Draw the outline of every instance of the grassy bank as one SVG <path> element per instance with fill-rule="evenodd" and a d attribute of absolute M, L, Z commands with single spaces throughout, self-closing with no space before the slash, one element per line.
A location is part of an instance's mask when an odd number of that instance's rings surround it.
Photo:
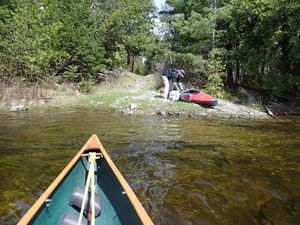
<path fill-rule="evenodd" d="M 214 117 L 247 119 L 250 118 L 267 118 L 266 113 L 262 112 L 259 104 L 252 104 L 256 101 L 248 102 L 248 106 L 230 101 L 223 100 L 219 100 L 219 105 L 214 108 L 206 108 L 195 104 L 183 102 L 177 102 L 168 100 L 164 100 L 159 92 L 159 88 L 161 84 L 160 76 L 156 74 L 145 76 L 140 76 L 127 72 L 121 74 L 116 78 L 91 87 L 91 93 L 82 93 L 79 87 L 74 84 L 58 84 L 54 83 L 38 86 L 33 86 L 21 84 L 7 87 L 4 92 L 2 88 L 0 108 L 8 110 L 16 109 L 16 106 L 25 106 L 20 109 L 39 109 L 73 107 L 103 107 L 107 108 L 130 115 L 137 115 L 186 116 L 200 118 Z"/>

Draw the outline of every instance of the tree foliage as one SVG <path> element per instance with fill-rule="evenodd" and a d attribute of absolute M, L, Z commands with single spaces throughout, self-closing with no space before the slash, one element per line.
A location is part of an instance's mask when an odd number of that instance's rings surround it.
<path fill-rule="evenodd" d="M 195 55 L 195 58 L 201 57 L 206 61 L 202 73 L 206 74 L 210 71 L 211 63 L 216 62 L 215 68 L 219 68 L 219 59 L 225 65 L 224 69 L 219 72 L 224 74 L 222 81 L 224 85 L 235 86 L 241 85 L 274 94 L 287 93 L 299 95 L 300 57 L 300 26 L 298 21 L 300 21 L 300 5 L 299 1 L 278 0 L 170 0 L 166 2 L 170 8 L 168 17 L 170 18 L 171 51 L 175 54 Z M 216 50 L 220 53 L 216 55 L 216 61 L 211 58 L 211 52 Z"/>
<path fill-rule="evenodd" d="M 83 0 L 79 1 L 71 0 L 64 1 L 58 0 L 35 0 L 31 1 L 13 0 L 6 0 L 1 2 L 0 9 L 0 26 L 1 30 L 0 37 L 0 67 L 2 76 L 22 76 L 33 82 L 40 79 L 46 79 L 50 76 L 55 76 L 76 81 L 92 79 L 104 67 L 112 69 L 126 66 L 126 62 L 133 67 L 134 57 L 143 54 L 154 41 L 151 31 L 151 20 L 150 13 L 154 8 L 151 0 L 144 1 L 138 0 L 114 0 L 94 1 Z"/>
<path fill-rule="evenodd" d="M 40 79 L 47 79 L 52 76 L 79 82 L 92 80 L 102 68 L 114 69 L 118 68 L 139 71 L 144 74 L 149 72 L 162 55 L 170 57 L 174 63 L 188 70 L 193 74 L 199 74 L 207 79 L 207 89 L 212 90 L 214 86 L 220 93 L 225 86 L 233 87 L 242 86 L 277 95 L 284 94 L 299 95 L 300 77 L 300 2 L 295 0 L 167 0 L 167 9 L 162 19 L 168 26 L 168 31 L 162 40 L 153 33 L 155 9 L 152 0 L 83 0 L 79 1 L 71 0 L 34 0 L 30 1 L 16 0 L 2 0 L 0 4 L 0 69 L 1 77 L 11 77 L 20 76 L 34 82 Z M 145 65 L 138 63 L 138 69 L 135 63 L 137 58 L 145 60 Z"/>

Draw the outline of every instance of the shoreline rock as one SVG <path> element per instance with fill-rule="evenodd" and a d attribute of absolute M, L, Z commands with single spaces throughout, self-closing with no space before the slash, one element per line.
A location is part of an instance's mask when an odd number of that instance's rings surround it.
<path fill-rule="evenodd" d="M 12 91 L 16 91 L 18 87 L 12 87 L 12 90 L 6 89 L 7 95 L 3 94 L 0 103 L 0 107 L 5 110 L 16 111 L 28 110 L 28 105 L 31 109 L 42 108 L 53 108 L 70 106 L 91 107 L 99 107 L 111 109 L 117 112 L 121 112 L 129 116 L 145 115 L 168 116 L 186 116 L 192 118 L 209 118 L 232 119 L 267 119 L 274 118 L 262 104 L 258 104 L 253 107 L 244 105 L 237 101 L 219 100 L 219 105 L 213 108 L 202 107 L 196 104 L 178 101 L 164 100 L 159 92 L 160 82 L 161 77 L 157 74 L 153 74 L 145 76 L 140 76 L 129 72 L 125 72 L 117 76 L 111 80 L 97 85 L 93 87 L 93 94 L 82 94 L 76 89 L 74 85 L 66 84 L 66 88 L 61 85 L 60 89 L 55 88 L 41 89 L 42 98 L 30 99 L 24 102 L 20 102 L 18 98 L 12 98 L 12 96 L 19 97 L 18 93 L 11 95 Z M 23 93 L 26 90 L 22 89 Z"/>
<path fill-rule="evenodd" d="M 12 107 L 10 109 L 11 112 L 23 111 L 27 111 L 29 109 L 28 106 L 27 106 L 24 104 L 18 104 L 16 105 L 12 105 Z"/>

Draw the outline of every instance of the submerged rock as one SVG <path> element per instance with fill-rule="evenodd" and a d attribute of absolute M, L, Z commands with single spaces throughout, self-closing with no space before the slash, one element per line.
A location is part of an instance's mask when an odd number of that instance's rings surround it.
<path fill-rule="evenodd" d="M 299 224 L 300 218 L 300 213 L 297 208 L 297 202 L 299 202 L 299 198 L 289 199 L 285 201 L 273 198 L 261 206 L 259 210 L 262 217 L 263 217 L 264 221 L 265 222 L 261 224 L 280 224 L 284 225 L 295 224 Z"/>
<path fill-rule="evenodd" d="M 29 210 L 30 206 L 30 205 L 21 200 L 17 199 L 16 199 L 15 203 L 11 206 L 6 214 L 0 216 L 0 224 L 3 225 L 13 225 L 17 223 L 20 219 L 20 218 L 24 216 L 27 211 Z"/>

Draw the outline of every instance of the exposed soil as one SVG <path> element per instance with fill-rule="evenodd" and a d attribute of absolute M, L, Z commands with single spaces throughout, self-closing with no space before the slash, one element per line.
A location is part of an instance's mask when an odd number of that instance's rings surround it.
<path fill-rule="evenodd" d="M 0 107 L 14 111 L 20 111 L 18 110 L 47 107 L 83 106 L 108 107 L 128 115 L 144 115 L 177 116 L 186 116 L 198 118 L 202 118 L 215 117 L 229 119 L 233 118 L 240 119 L 249 119 L 253 118 L 264 119 L 269 117 L 263 107 L 258 104 L 251 104 L 254 106 L 247 106 L 242 104 L 224 100 L 219 100 L 219 105 L 213 108 L 208 108 L 195 104 L 178 101 L 164 100 L 159 92 L 159 88 L 163 86 L 159 74 L 153 74 L 145 76 L 140 76 L 129 72 L 125 72 L 104 81 L 99 84 L 94 86 L 92 94 L 83 94 L 79 92 L 76 86 L 72 85 L 62 85 L 54 84 L 45 88 L 30 87 L 22 85 L 16 85 L 11 87 L 1 88 L 1 93 Z"/>
<path fill-rule="evenodd" d="M 266 112 L 261 110 L 263 107 L 257 104 L 255 106 L 256 108 L 223 100 L 219 100 L 218 106 L 211 108 L 204 107 L 196 104 L 178 101 L 164 100 L 161 95 L 159 89 L 163 85 L 159 75 L 155 74 L 148 75 L 144 77 L 127 72 L 120 75 L 118 79 L 112 82 L 110 81 L 105 84 L 102 84 L 108 92 L 116 90 L 130 93 L 130 94 L 117 99 L 113 105 L 110 105 L 118 111 L 123 112 L 129 115 L 134 115 L 149 114 L 153 115 L 155 114 L 163 116 L 185 116 L 201 118 L 214 117 L 219 117 L 228 119 L 233 118 L 243 119 L 260 118 L 269 118 Z M 98 91 L 99 93 L 99 86 Z"/>

